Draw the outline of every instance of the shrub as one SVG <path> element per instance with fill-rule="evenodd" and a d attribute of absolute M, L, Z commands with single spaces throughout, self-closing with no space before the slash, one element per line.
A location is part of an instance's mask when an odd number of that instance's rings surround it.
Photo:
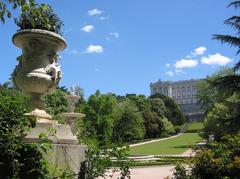
<path fill-rule="evenodd" d="M 44 176 L 47 172 L 44 159 L 41 152 L 36 145 L 30 144 L 25 144 L 23 140 L 25 136 L 28 129 L 35 124 L 33 118 L 28 117 L 24 115 L 28 111 L 27 104 L 27 100 L 28 98 L 15 89 L 10 89 L 2 87 L 0 90 L 0 174 L 1 178 L 44 178 Z"/>
<path fill-rule="evenodd" d="M 44 96 L 43 100 L 45 104 L 46 111 L 51 115 L 52 115 L 54 120 L 56 120 L 61 123 L 65 123 L 64 118 L 60 114 L 68 111 L 68 103 L 66 98 L 65 97 L 66 93 L 61 90 L 62 89 L 57 89 L 57 90 Z"/>
<path fill-rule="evenodd" d="M 31 2 L 29 3 L 27 3 L 22 6 L 22 11 L 20 17 L 16 21 L 17 26 L 21 29 L 18 30 L 35 29 L 39 29 L 48 30 L 56 33 L 61 35 L 61 28 L 63 25 L 63 23 L 59 18 L 53 11 L 53 10 L 50 5 L 41 4 L 39 5 L 35 3 Z"/>
<path fill-rule="evenodd" d="M 191 172 L 185 172 L 183 168 L 176 167 L 175 177 L 185 178 L 189 179 L 202 178 L 221 179 L 230 178 L 240 178 L 240 156 L 239 158 L 240 152 L 240 135 L 235 136 L 227 136 L 222 138 L 220 142 L 213 142 L 208 145 L 207 148 L 201 150 L 197 152 L 195 157 L 192 159 L 190 167 Z M 187 177 L 186 174 L 187 173 Z"/>

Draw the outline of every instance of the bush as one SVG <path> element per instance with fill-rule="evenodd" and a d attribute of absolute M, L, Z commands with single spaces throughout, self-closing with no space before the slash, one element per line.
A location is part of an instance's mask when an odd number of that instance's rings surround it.
<path fill-rule="evenodd" d="M 57 89 L 57 90 L 44 96 L 43 100 L 45 105 L 46 111 L 51 115 L 52 115 L 54 120 L 56 120 L 61 123 L 65 123 L 64 118 L 60 114 L 68 111 L 68 103 L 66 98 L 65 97 L 66 93 L 59 89 Z"/>
<path fill-rule="evenodd" d="M 15 89 L 9 89 L 2 87 L 4 88 L 0 88 L 0 174 L 1 178 L 44 178 L 44 175 L 47 173 L 47 169 L 45 165 L 45 161 L 41 153 L 36 145 L 25 144 L 23 139 L 26 135 L 26 131 L 35 124 L 35 119 L 23 115 L 28 112 L 27 103 L 28 98 Z"/>
<path fill-rule="evenodd" d="M 21 29 L 18 30 L 35 29 L 39 29 L 48 30 L 54 32 L 58 34 L 61 34 L 61 28 L 63 25 L 63 23 L 59 18 L 53 11 L 53 10 L 50 5 L 41 4 L 39 5 L 33 2 L 30 2 L 23 5 L 21 10 L 22 10 L 20 17 L 16 21 L 17 26 Z"/>
<path fill-rule="evenodd" d="M 222 138 L 220 142 L 213 142 L 208 145 L 207 148 L 201 150 L 197 152 L 195 157 L 191 161 L 190 165 L 191 173 L 190 171 L 186 177 L 186 171 L 185 174 L 183 168 L 175 168 L 176 172 L 176 177 L 180 175 L 181 174 L 183 178 L 187 178 L 191 179 L 200 178 L 222 179 L 231 178 L 240 178 L 240 135 L 236 135 L 238 136 L 227 136 Z"/>
<path fill-rule="evenodd" d="M 167 118 L 163 118 L 162 120 L 161 118 L 163 125 L 163 129 L 162 136 L 167 136 L 175 134 L 175 129 L 173 125 Z"/>

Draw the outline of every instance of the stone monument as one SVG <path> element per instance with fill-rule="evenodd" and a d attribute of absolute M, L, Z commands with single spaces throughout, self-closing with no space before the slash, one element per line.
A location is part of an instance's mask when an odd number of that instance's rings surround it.
<path fill-rule="evenodd" d="M 52 120 L 52 117 L 44 111 L 44 106 L 41 97 L 46 94 L 54 90 L 57 86 L 63 74 L 58 63 L 60 59 L 57 52 L 64 50 L 66 47 L 66 42 L 63 37 L 53 32 L 37 29 L 33 29 L 29 30 L 25 30 L 15 33 L 12 39 L 14 44 L 18 47 L 22 49 L 22 56 L 17 57 L 18 63 L 13 73 L 13 80 L 17 88 L 30 96 L 30 106 L 33 111 L 25 115 L 35 116 L 37 120 L 36 125 L 28 134 L 25 138 L 25 142 L 31 143 L 32 142 L 40 142 L 39 135 L 42 133 L 49 135 L 48 139 L 53 143 L 53 149 L 47 157 L 53 164 L 63 169 L 69 169 L 77 175 L 79 172 L 81 163 L 85 158 L 85 154 L 86 146 L 78 145 L 78 140 L 72 133 L 69 125 L 60 124 L 56 121 Z M 56 131 L 56 135 L 51 135 L 50 128 Z"/>

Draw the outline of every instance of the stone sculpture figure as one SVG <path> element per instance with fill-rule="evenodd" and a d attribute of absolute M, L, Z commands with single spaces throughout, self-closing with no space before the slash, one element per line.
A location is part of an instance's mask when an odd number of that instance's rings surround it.
<path fill-rule="evenodd" d="M 60 68 L 62 67 L 57 63 L 60 59 L 60 56 L 56 54 L 55 54 L 52 59 L 50 63 L 51 64 L 48 64 L 45 68 L 46 73 L 50 75 L 52 79 L 52 81 L 53 79 L 55 83 L 59 83 L 59 82 L 61 79 L 63 75 L 63 74 Z"/>

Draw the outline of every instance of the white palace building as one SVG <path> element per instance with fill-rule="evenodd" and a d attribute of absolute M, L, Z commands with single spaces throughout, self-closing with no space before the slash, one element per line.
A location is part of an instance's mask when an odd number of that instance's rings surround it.
<path fill-rule="evenodd" d="M 170 97 L 174 99 L 177 104 L 179 104 L 179 105 L 181 109 L 184 114 L 185 115 L 190 117 L 190 119 L 195 120 L 201 119 L 203 115 L 203 111 L 197 103 L 196 95 L 197 93 L 197 82 L 200 80 L 193 80 L 173 81 L 163 81 L 159 80 L 159 81 L 150 84 L 151 95 L 153 95 L 159 93 Z"/>

